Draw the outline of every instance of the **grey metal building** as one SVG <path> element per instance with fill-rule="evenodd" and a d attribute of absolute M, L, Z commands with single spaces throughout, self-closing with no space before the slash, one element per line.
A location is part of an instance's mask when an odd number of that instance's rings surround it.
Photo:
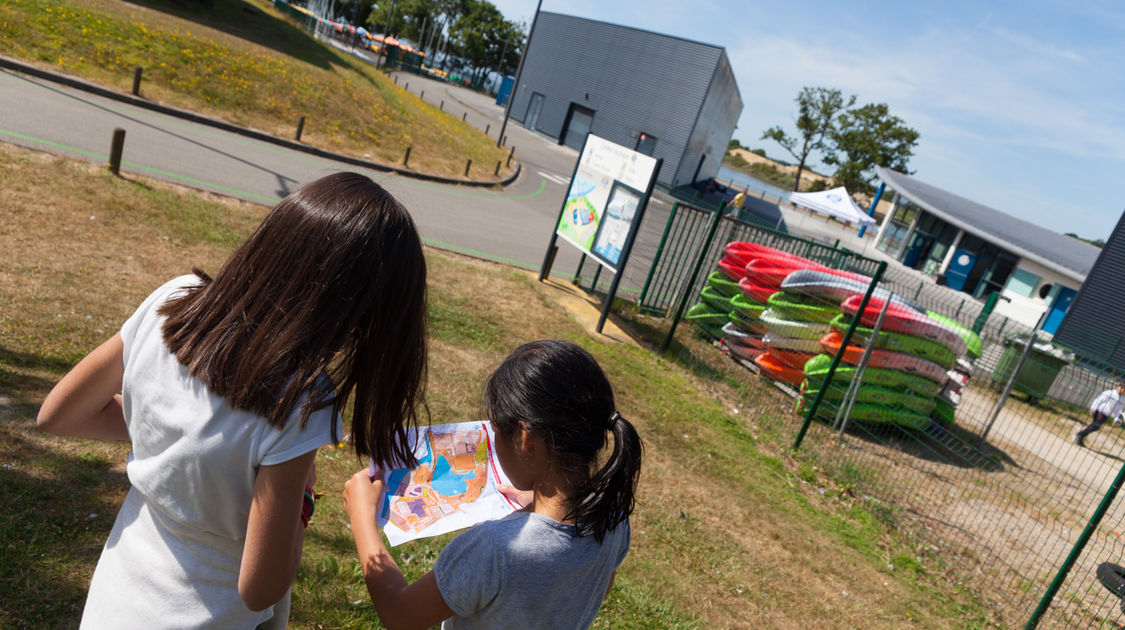
<path fill-rule="evenodd" d="M 996 290 L 1005 299 L 996 310 L 1033 326 L 1043 312 L 1048 314 L 1043 326 L 1044 331 L 1055 333 L 1099 256 L 1098 247 L 1041 227 L 889 169 L 876 166 L 876 173 L 885 186 L 895 192 L 891 209 L 884 218 L 876 243 L 877 248 L 907 266 L 936 277 L 952 288 L 983 298 Z"/>
<path fill-rule="evenodd" d="M 638 29 L 549 12 L 540 12 L 524 59 L 520 82 L 512 96 L 511 117 L 525 125 L 579 151 L 588 132 L 664 160 L 658 180 L 672 187 L 715 176 L 744 106 L 725 50 L 720 47 Z"/>
<path fill-rule="evenodd" d="M 1125 214 L 1123 214 L 1107 241 L 1055 334 L 1055 341 L 1074 349 L 1087 357 L 1103 360 L 1125 375 Z"/>

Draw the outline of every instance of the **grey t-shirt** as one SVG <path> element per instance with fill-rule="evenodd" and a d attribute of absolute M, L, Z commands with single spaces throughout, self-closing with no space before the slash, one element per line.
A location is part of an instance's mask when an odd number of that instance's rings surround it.
<path fill-rule="evenodd" d="M 626 519 L 599 544 L 592 536 L 578 537 L 576 528 L 534 513 L 516 512 L 502 519 L 483 523 L 459 535 L 441 552 L 434 568 L 438 588 L 445 602 L 456 615 L 442 623 L 443 630 L 479 629 L 518 629 L 545 628 L 556 629 L 587 628 L 593 621 L 601 605 L 613 573 L 625 558 L 630 544 L 630 527 Z"/>

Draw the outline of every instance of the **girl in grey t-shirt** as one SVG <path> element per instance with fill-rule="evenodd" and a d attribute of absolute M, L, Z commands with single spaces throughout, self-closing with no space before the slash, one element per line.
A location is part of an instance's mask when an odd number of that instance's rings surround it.
<path fill-rule="evenodd" d="M 389 628 L 426 628 L 443 620 L 442 628 L 586 628 L 592 623 L 630 545 L 629 515 L 633 510 L 643 448 L 634 427 L 617 412 L 611 384 L 593 357 L 574 343 L 546 339 L 518 347 L 490 377 L 485 387 L 484 407 L 496 433 L 496 454 L 524 508 L 502 519 L 483 523 L 459 535 L 442 551 L 432 571 L 408 585 L 380 537 L 374 517 L 384 490 L 381 473 L 370 478 L 368 469 L 356 473 L 345 485 L 344 498 L 368 590 L 382 623 Z M 604 465 L 595 470 L 598 456 L 612 435 L 612 450 Z"/>

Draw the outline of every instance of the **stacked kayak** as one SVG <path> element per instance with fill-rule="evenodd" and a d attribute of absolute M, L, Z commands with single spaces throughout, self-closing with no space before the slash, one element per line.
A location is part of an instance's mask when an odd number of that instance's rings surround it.
<path fill-rule="evenodd" d="M 893 299 L 886 305 L 887 294 L 871 298 L 861 313 L 862 294 L 845 295 L 837 285 L 832 291 L 844 298 L 840 304 L 840 313 L 829 322 L 832 332 L 819 339 L 822 353 L 805 365 L 806 378 L 798 408 L 804 409 L 820 391 L 833 356 L 840 354 L 841 362 L 818 410 L 819 416 L 834 417 L 852 380 L 856 377 L 866 346 L 873 337 L 874 343 L 849 416 L 859 421 L 890 423 L 913 429 L 925 429 L 934 418 L 943 423 L 953 422 L 953 407 L 938 395 L 947 378 L 947 371 L 968 349 L 963 333 L 932 317 L 907 301 Z M 851 345 L 843 347 L 843 337 L 851 322 L 858 318 Z M 872 330 L 885 306 L 885 314 L 878 335 Z"/>
<path fill-rule="evenodd" d="M 756 332 L 761 334 L 762 350 L 752 358 L 762 374 L 771 379 L 798 386 L 804 377 L 802 370 L 804 363 L 816 353 L 816 339 L 823 334 L 826 324 L 799 317 L 801 311 L 784 310 L 791 301 L 782 300 L 781 284 L 788 275 L 799 269 L 826 269 L 822 265 L 801 257 L 764 246 L 748 243 L 732 242 L 725 248 L 725 256 L 733 264 L 743 263 L 742 272 L 738 285 L 740 293 L 734 300 L 736 309 L 731 322 L 743 328 L 751 324 Z"/>
<path fill-rule="evenodd" d="M 763 245 L 738 241 L 729 243 L 686 317 L 710 338 L 721 339 L 730 355 L 755 363 L 763 376 L 799 388 L 798 409 L 804 410 L 825 386 L 828 367 L 838 353 L 842 359 L 819 405 L 818 416 L 834 417 L 845 398 L 852 380 L 860 378 L 859 367 L 869 340 L 873 346 L 851 405 L 850 418 L 858 421 L 890 424 L 923 430 L 935 420 L 946 425 L 954 421 L 954 405 L 939 394 L 949 378 L 947 372 L 961 356 L 980 357 L 980 338 L 968 328 L 877 286 L 866 307 L 859 309 L 873 279 L 860 274 L 830 268 L 810 260 Z M 857 321 L 851 343 L 845 347 L 842 338 L 853 321 Z M 877 334 L 873 328 L 887 301 L 885 316 Z"/>
<path fill-rule="evenodd" d="M 801 295 L 778 291 L 768 298 L 769 308 L 762 313 L 761 319 L 768 331 L 764 338 L 768 354 L 757 361 L 759 367 L 767 377 L 799 387 L 806 377 L 803 371 L 804 365 L 820 351 L 819 339 L 830 331 L 829 321 L 838 311 L 837 307 Z"/>
<path fill-rule="evenodd" d="M 768 331 L 760 318 L 767 307 L 760 292 L 776 290 L 758 286 L 753 279 L 747 277 L 747 265 L 760 257 L 784 253 L 775 249 L 751 243 L 736 242 L 727 243 L 724 249 L 724 255 L 719 264 L 720 270 L 730 279 L 735 282 L 735 293 L 732 297 L 728 323 L 724 328 L 725 335 L 724 340 L 729 352 L 737 358 L 747 361 L 755 361 L 765 353 L 764 334 Z M 743 287 L 756 289 L 748 291 Z"/>

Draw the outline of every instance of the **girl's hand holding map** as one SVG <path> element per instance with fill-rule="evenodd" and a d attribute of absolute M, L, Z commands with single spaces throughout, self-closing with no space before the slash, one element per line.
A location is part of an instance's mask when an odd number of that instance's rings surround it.
<path fill-rule="evenodd" d="M 511 485 L 503 484 L 497 484 L 497 490 L 512 501 L 518 504 L 521 508 L 530 504 L 534 497 L 534 490 L 520 490 Z"/>

